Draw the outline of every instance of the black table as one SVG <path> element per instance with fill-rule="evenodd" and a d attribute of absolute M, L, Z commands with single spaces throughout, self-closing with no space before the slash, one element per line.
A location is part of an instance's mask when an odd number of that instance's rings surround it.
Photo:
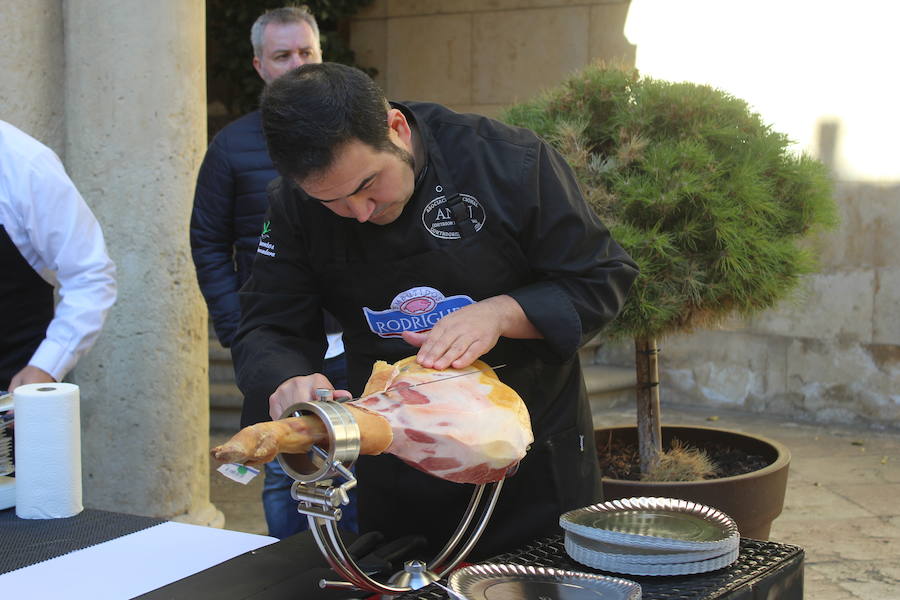
<path fill-rule="evenodd" d="M 53 519 L 21 519 L 16 517 L 14 508 L 0 510 L 0 574 L 41 562 L 163 523 L 161 519 L 90 509 L 86 509 L 74 517 Z"/>
<path fill-rule="evenodd" d="M 140 600 L 293 600 L 341 599 L 354 596 L 343 590 L 320 590 L 317 584 L 321 578 L 333 578 L 309 531 L 244 554 L 141 596 Z M 644 600 L 723 600 L 802 599 L 804 551 L 799 547 L 771 542 L 742 539 L 739 559 L 727 568 L 698 575 L 660 577 L 624 577 L 641 583 Z M 17 519 L 13 509 L 0 511 L 0 574 L 160 524 L 162 520 L 88 509 L 73 518 L 38 521 Z M 517 551 L 497 557 L 488 562 L 551 567 L 593 573 L 602 573 L 571 560 L 565 552 L 561 535 L 538 541 Z M 435 586 L 398 596 L 397 600 L 446 600 L 446 593 Z M 349 545 L 353 536 L 343 535 Z"/>
<path fill-rule="evenodd" d="M 236 558 L 142 596 L 139 600 L 173 600 L 177 599 L 216 600 L 309 600 L 355 597 L 347 591 L 318 589 L 317 582 L 322 578 L 333 579 L 310 534 L 305 532 Z M 729 567 L 708 573 L 687 576 L 643 577 L 612 575 L 636 581 L 642 585 L 642 597 L 646 600 L 798 600 L 803 598 L 803 571 L 804 551 L 799 547 L 771 542 L 742 539 L 739 559 Z M 571 560 L 565 552 L 561 535 L 537 542 L 518 551 L 500 556 L 488 562 L 552 567 L 583 572 L 602 573 Z M 399 596 L 396 600 L 446 600 L 448 594 L 434 585 Z"/>

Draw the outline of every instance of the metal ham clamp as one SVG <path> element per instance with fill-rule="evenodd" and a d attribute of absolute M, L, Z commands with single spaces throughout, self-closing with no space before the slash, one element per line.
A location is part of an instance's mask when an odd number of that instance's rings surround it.
<path fill-rule="evenodd" d="M 310 529 L 319 548 L 334 571 L 345 580 L 341 581 L 320 580 L 322 588 L 357 589 L 392 596 L 418 589 L 444 577 L 468 555 L 484 531 L 498 499 L 503 480 L 477 485 L 457 528 L 443 549 L 430 561 L 411 560 L 384 584 L 365 574 L 351 555 L 340 536 L 337 524 L 341 517 L 341 506 L 349 504 L 348 491 L 358 483 L 351 470 L 358 457 L 360 448 L 360 430 L 349 410 L 334 399 L 330 390 L 316 390 L 317 400 L 294 404 L 285 411 L 281 418 L 313 414 L 324 422 L 329 437 L 327 450 L 314 445 L 306 455 L 279 454 L 277 458 L 287 474 L 295 480 L 291 490 L 292 497 L 298 501 L 298 511 L 307 515 Z"/>

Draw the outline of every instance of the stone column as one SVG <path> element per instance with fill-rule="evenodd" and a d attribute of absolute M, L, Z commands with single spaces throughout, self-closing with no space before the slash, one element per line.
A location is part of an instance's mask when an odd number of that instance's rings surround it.
<path fill-rule="evenodd" d="M 10 123 L 47 145 L 63 158 L 64 123 L 63 118 L 63 24 L 61 0 L 3 0 L 0 4 L 0 94 L 0 119 Z"/>
<path fill-rule="evenodd" d="M 220 526 L 225 520 L 209 501 L 207 331 L 205 306 L 199 293 L 189 248 L 188 226 L 196 173 L 206 146 L 205 51 L 205 9 L 203 0 L 69 0 L 64 3 L 66 120 L 66 160 L 68 171 L 101 222 L 111 256 L 116 263 L 119 294 L 96 348 L 79 364 L 72 379 L 82 387 L 84 499 L 90 507 Z"/>

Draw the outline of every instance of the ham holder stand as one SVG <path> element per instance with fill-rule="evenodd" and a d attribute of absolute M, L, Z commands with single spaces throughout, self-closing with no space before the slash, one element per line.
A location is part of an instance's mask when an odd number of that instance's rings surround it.
<path fill-rule="evenodd" d="M 317 416 L 325 425 L 329 437 L 328 450 L 315 446 L 305 455 L 278 454 L 278 459 L 287 474 L 295 480 L 291 489 L 292 498 L 298 501 L 298 512 L 306 514 L 316 543 L 331 567 L 344 581 L 320 580 L 320 587 L 366 591 L 391 596 L 419 589 L 444 577 L 468 555 L 482 534 L 494 509 L 504 480 L 476 486 L 466 510 L 457 528 L 447 543 L 434 559 L 426 563 L 419 560 L 407 561 L 403 570 L 395 574 L 384 585 L 362 571 L 348 551 L 340 536 L 337 524 L 341 517 L 341 506 L 349 503 L 348 491 L 356 485 L 357 481 L 351 470 L 358 457 L 360 448 L 360 433 L 358 425 L 347 408 L 333 399 L 331 390 L 316 390 L 318 400 L 294 404 L 285 411 L 281 418 L 311 414 Z M 473 522 L 481 507 L 477 521 Z"/>

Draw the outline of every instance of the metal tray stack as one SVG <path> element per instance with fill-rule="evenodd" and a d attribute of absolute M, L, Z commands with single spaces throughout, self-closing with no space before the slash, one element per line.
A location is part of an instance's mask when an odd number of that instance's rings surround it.
<path fill-rule="evenodd" d="M 648 576 L 684 575 L 711 571 L 730 565 L 738 558 L 740 537 L 734 520 L 716 509 L 688 501 L 669 498 L 642 497 L 616 500 L 567 512 L 560 517 L 560 525 L 565 531 L 565 550 L 573 560 L 593 568 L 613 573 Z"/>

